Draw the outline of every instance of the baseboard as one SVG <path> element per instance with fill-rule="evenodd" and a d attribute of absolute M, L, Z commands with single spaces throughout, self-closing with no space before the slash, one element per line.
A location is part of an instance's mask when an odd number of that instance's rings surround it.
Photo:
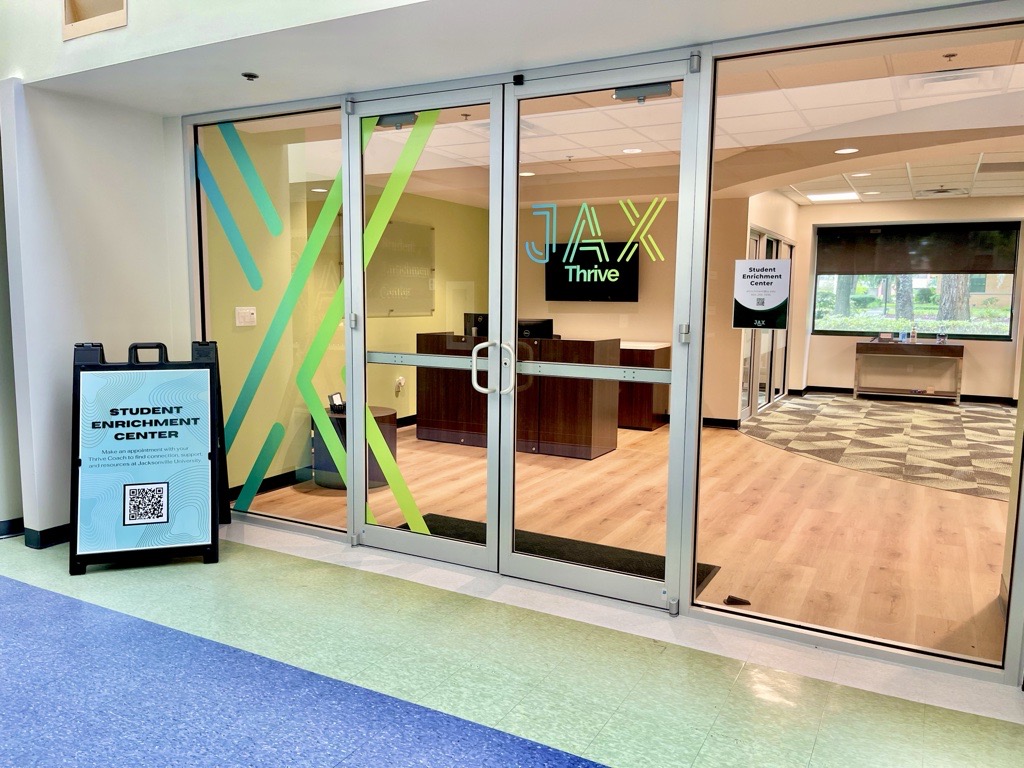
<path fill-rule="evenodd" d="M 257 493 L 262 493 L 292 486 L 311 478 L 311 469 L 308 467 L 265 478 L 261 483 Z M 229 488 L 229 499 L 232 503 L 238 498 L 243 486 L 236 486 Z"/>
<path fill-rule="evenodd" d="M 399 428 L 416 425 L 416 413 L 408 416 L 397 418 L 397 427 Z"/>
<path fill-rule="evenodd" d="M 57 527 L 41 530 L 24 528 L 25 540 L 25 545 L 30 548 L 37 549 L 43 549 L 60 544 L 66 543 L 70 541 L 71 533 L 71 525 L 69 523 Z"/>
<path fill-rule="evenodd" d="M 732 419 L 710 418 L 706 417 L 702 419 L 702 423 L 703 427 L 729 429 L 739 429 L 741 423 L 739 419 Z"/>
<path fill-rule="evenodd" d="M 4 538 L 19 535 L 25 532 L 23 516 L 10 520 L 0 521 L 0 538 Z"/>
<path fill-rule="evenodd" d="M 800 389 L 791 389 L 787 390 L 787 395 L 793 397 L 803 397 L 807 392 L 809 388 L 805 387 Z"/>
<path fill-rule="evenodd" d="M 974 395 L 969 395 L 961 394 L 961 402 L 966 402 L 982 404 L 992 404 L 1013 407 L 1017 407 L 1017 400 L 1013 398 L 996 396 Z"/>
<path fill-rule="evenodd" d="M 1014 398 L 996 396 L 961 394 L 961 402 L 1003 405 L 1013 407 L 1017 406 L 1018 400 Z M 812 392 L 819 393 L 852 394 L 852 388 L 817 386 L 808 386 L 801 390 L 788 390 L 788 394 L 801 396 Z M 872 396 L 898 400 L 902 398 L 898 395 L 892 395 Z"/>
<path fill-rule="evenodd" d="M 1008 618 L 1008 596 L 1009 590 L 1005 579 L 1005 575 L 1001 575 L 1000 580 L 1000 588 L 999 590 L 998 601 L 1004 620 Z"/>

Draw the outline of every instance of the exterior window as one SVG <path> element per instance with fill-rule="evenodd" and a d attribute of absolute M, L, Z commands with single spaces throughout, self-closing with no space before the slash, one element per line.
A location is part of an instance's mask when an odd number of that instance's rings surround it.
<path fill-rule="evenodd" d="M 940 334 L 963 338 L 1010 339 L 1011 333 L 1019 223 L 901 225 L 877 227 L 831 227 L 818 229 L 814 333 L 866 335 L 915 330 L 925 336 Z"/>

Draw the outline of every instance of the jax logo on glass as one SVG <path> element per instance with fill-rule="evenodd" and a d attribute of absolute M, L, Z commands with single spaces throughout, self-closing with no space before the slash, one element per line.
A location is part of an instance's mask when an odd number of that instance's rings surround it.
<path fill-rule="evenodd" d="M 619 278 L 619 271 L 611 266 L 611 260 L 595 207 L 585 202 L 580 206 L 568 241 L 563 250 L 561 259 L 569 282 L 616 282 Z M 665 257 L 649 230 L 668 199 L 654 197 L 642 215 L 631 199 L 619 200 L 619 205 L 633 231 L 616 257 L 615 262 L 630 261 L 641 247 L 653 262 L 664 261 Z M 525 242 L 526 255 L 536 263 L 547 264 L 558 248 L 556 241 L 558 206 L 552 203 L 539 203 L 532 206 L 532 215 L 543 218 L 545 236 L 542 248 L 534 241 Z M 598 265 L 591 267 L 576 263 L 577 255 L 590 256 Z"/>

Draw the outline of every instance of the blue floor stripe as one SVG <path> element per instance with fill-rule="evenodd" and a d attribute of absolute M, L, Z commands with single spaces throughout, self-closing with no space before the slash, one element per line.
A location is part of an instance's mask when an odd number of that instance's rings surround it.
<path fill-rule="evenodd" d="M 210 766 L 325 766 L 410 768 L 457 767 L 487 768 L 597 766 L 589 761 L 500 731 L 230 647 L 0 576 L 0 766 Z"/>

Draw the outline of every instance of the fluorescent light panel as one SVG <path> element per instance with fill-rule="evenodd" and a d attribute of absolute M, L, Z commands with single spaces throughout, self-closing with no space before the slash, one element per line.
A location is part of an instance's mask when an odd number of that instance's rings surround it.
<path fill-rule="evenodd" d="M 860 196 L 855 192 L 851 191 L 849 192 L 825 193 L 812 193 L 805 196 L 812 202 L 830 202 L 853 201 L 858 201 Z"/>

